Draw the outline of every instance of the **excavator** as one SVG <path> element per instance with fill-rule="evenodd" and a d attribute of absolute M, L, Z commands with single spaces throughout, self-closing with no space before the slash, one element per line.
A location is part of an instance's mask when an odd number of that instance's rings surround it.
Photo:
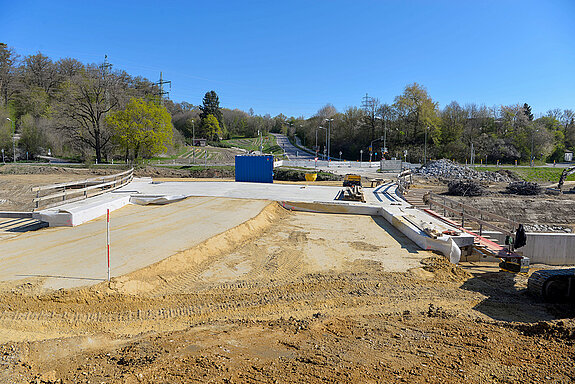
<path fill-rule="evenodd" d="M 542 297 L 544 300 L 554 302 L 562 302 L 566 301 L 575 302 L 575 268 L 567 269 L 541 270 L 532 273 L 528 281 L 528 291 L 535 295 Z M 563 184 L 568 176 L 575 173 L 575 166 L 563 169 L 558 184 L 558 190 L 562 191 Z"/>
<path fill-rule="evenodd" d="M 561 191 L 564 183 L 568 176 L 575 173 L 575 166 L 571 166 L 573 167 L 565 168 L 563 171 L 560 177 L 557 188 Z"/>

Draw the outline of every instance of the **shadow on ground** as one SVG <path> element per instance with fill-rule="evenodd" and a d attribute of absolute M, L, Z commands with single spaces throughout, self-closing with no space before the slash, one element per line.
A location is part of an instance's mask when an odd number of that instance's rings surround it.
<path fill-rule="evenodd" d="M 465 281 L 461 287 L 463 289 L 480 293 L 486 298 L 473 308 L 483 314 L 493 319 L 503 321 L 531 323 L 573 317 L 575 310 L 572 305 L 566 304 L 562 305 L 545 303 L 541 299 L 530 294 L 527 290 L 527 284 L 528 276 L 521 274 L 516 274 L 500 271 L 495 268 L 491 271 L 478 270 L 474 271 L 472 267 L 464 267 L 467 271 L 472 273 L 473 277 Z"/>
<path fill-rule="evenodd" d="M 384 230 L 389 234 L 400 244 L 402 248 L 406 249 L 410 253 L 418 253 L 422 250 L 411 240 L 392 225 L 384 218 L 380 216 L 372 216 L 372 218 L 376 224 Z"/>

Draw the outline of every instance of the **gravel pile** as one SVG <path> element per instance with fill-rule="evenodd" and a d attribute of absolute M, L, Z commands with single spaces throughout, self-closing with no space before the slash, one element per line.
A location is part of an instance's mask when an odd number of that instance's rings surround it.
<path fill-rule="evenodd" d="M 525 225 L 524 225 L 526 233 L 527 232 L 555 232 L 572 233 L 572 229 L 568 227 L 565 227 L 556 225 L 534 224 L 527 224 Z"/>
<path fill-rule="evenodd" d="M 496 172 L 482 172 L 465 166 L 459 165 L 447 159 L 440 159 L 442 160 L 432 161 L 415 172 L 416 174 L 428 177 L 432 177 L 451 180 L 472 180 L 482 182 L 511 182 L 512 180 L 509 176 Z"/>

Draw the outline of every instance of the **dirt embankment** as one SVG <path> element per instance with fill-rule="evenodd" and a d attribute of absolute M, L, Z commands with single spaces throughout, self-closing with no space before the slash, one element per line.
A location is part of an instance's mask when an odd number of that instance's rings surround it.
<path fill-rule="evenodd" d="M 0 167 L 0 211 L 31 211 L 34 207 L 33 199 L 37 196 L 31 191 L 31 187 L 83 180 L 101 176 L 119 173 L 125 169 L 117 168 L 80 168 L 49 166 L 29 166 L 8 164 Z M 135 177 L 172 178 L 218 178 L 234 178 L 234 173 L 231 167 L 226 168 L 188 169 L 175 169 L 163 167 L 144 167 L 135 169 L 134 173 Z"/>
<path fill-rule="evenodd" d="M 419 251 L 396 231 L 371 217 L 290 213 L 273 206 L 257 218 L 231 230 L 229 238 L 217 238 L 140 271 L 90 288 L 46 292 L 40 289 L 42 278 L 3 284 L 0 290 L 0 337 L 5 343 L 0 346 L 0 382 L 120 383 L 249 382 L 368 382 L 450 383 L 501 382 L 571 382 L 575 377 L 574 358 L 575 322 L 555 319 L 571 315 L 568 308 L 542 304 L 525 294 L 526 277 L 497 272 L 466 271 L 429 252 Z"/>

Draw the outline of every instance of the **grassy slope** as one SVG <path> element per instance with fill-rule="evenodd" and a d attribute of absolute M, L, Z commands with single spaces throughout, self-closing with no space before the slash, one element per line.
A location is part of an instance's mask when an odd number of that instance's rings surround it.
<path fill-rule="evenodd" d="M 259 137 L 254 138 L 235 138 L 227 140 L 222 141 L 236 147 L 241 148 L 250 151 L 259 151 L 260 142 Z M 283 150 L 277 144 L 276 138 L 272 135 L 268 135 L 263 137 L 263 153 L 270 153 L 276 156 L 283 154 Z"/>
<path fill-rule="evenodd" d="M 496 171 L 500 169 L 505 169 L 510 170 L 514 172 L 521 178 L 526 181 L 535 182 L 558 182 L 562 172 L 563 172 L 563 168 L 544 167 L 498 167 L 476 167 L 475 169 L 483 171 Z M 575 174 L 567 178 L 568 181 L 575 181 Z"/>

